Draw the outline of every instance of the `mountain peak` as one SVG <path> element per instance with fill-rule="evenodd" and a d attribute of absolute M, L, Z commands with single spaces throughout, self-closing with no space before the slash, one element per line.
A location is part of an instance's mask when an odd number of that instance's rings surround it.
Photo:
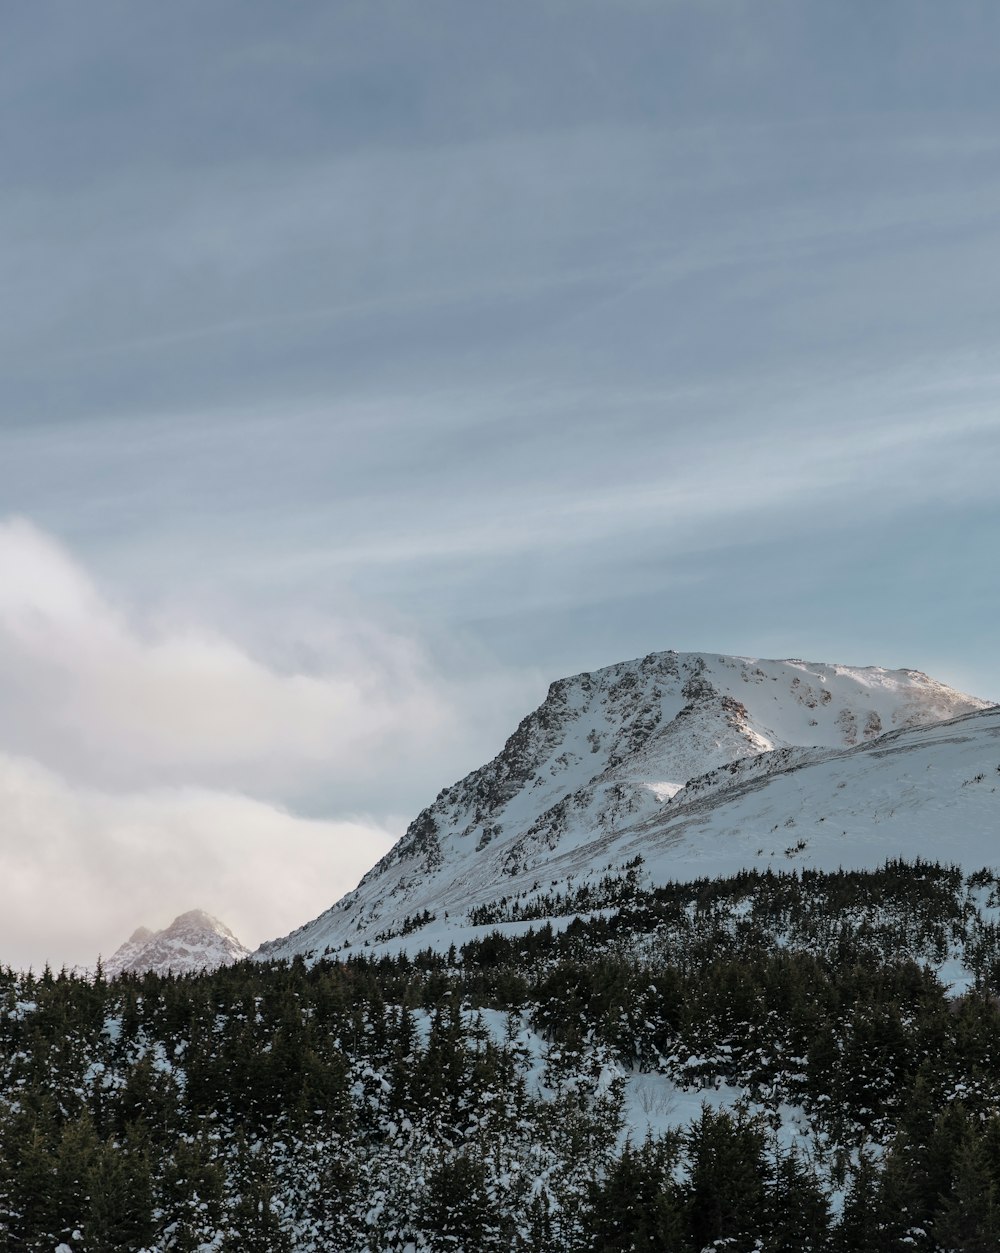
<path fill-rule="evenodd" d="M 144 972 L 184 974 L 205 969 L 209 970 L 244 959 L 249 953 L 229 928 L 204 910 L 194 909 L 179 915 L 166 928 L 155 933 L 142 926 L 103 964 L 104 972 L 109 978 L 127 972 Z"/>
<path fill-rule="evenodd" d="M 523 719 L 494 759 L 443 791 L 354 890 L 313 923 L 261 949 L 262 955 L 289 956 L 399 935 L 435 912 L 464 915 L 475 902 L 535 889 L 557 861 L 583 868 L 607 864 L 610 852 L 628 833 L 650 828 L 689 781 L 762 755 L 807 749 L 839 753 L 874 741 L 887 733 L 938 722 L 988 707 L 988 703 L 958 692 L 918 671 L 668 650 L 554 681 L 541 705 Z"/>

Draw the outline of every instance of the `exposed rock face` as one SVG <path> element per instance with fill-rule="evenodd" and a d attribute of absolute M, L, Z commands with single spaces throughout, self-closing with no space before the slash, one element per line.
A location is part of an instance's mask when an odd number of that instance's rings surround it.
<path fill-rule="evenodd" d="M 164 930 L 155 933 L 142 926 L 102 965 L 108 978 L 126 972 L 145 972 L 182 974 L 214 969 L 243 959 L 250 953 L 223 923 L 201 910 L 192 910 L 179 916 Z"/>
<path fill-rule="evenodd" d="M 443 791 L 414 821 L 398 844 L 331 910 L 285 939 L 262 947 L 261 956 L 292 956 L 397 933 L 418 913 L 452 910 L 511 891 L 534 873 L 544 877 L 552 860 L 592 846 L 595 858 L 629 832 L 647 828 L 691 779 L 776 750 L 806 748 L 843 751 L 895 730 L 933 723 L 984 708 L 989 703 L 964 695 L 916 671 L 680 653 L 670 651 L 554 682 L 543 703 L 523 720 L 495 759 Z"/>

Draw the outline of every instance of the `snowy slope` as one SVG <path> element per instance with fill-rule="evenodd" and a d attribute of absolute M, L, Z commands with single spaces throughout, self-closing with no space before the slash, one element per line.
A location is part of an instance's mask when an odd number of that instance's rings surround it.
<path fill-rule="evenodd" d="M 666 652 L 555 682 L 542 705 L 523 721 L 494 760 L 442 792 L 360 885 L 314 922 L 259 950 L 262 957 L 322 952 L 349 943 L 376 943 L 414 929 L 421 944 L 466 925 L 469 906 L 513 895 L 554 890 L 568 881 L 599 877 L 608 867 L 641 854 L 649 874 L 678 878 L 683 860 L 697 859 L 707 815 L 717 809 L 729 813 L 727 830 L 741 826 L 739 813 L 725 811 L 725 788 L 742 787 L 741 795 L 754 795 L 763 780 L 784 774 L 801 782 L 796 766 L 860 752 L 883 736 L 986 708 L 987 703 L 951 690 L 920 672 Z M 800 836 L 783 841 L 766 826 L 771 839 L 740 847 L 735 858 L 757 857 L 757 847 L 779 858 Z M 704 836 L 713 849 L 713 827 Z"/>
<path fill-rule="evenodd" d="M 102 965 L 105 975 L 110 978 L 122 973 L 151 971 L 158 974 L 181 974 L 214 969 L 243 959 L 250 953 L 223 923 L 201 910 L 193 910 L 180 915 L 164 930 L 155 933 L 142 926 Z"/>
<path fill-rule="evenodd" d="M 851 750 L 777 753 L 696 780 L 678 796 L 663 818 L 633 832 L 618 845 L 621 856 L 645 846 L 651 875 L 684 878 L 728 874 L 748 865 L 784 867 L 803 864 L 822 869 L 877 867 L 888 857 L 920 858 L 960 863 L 969 869 L 1000 865 L 1000 707 L 992 706 L 945 722 L 893 733 Z"/>

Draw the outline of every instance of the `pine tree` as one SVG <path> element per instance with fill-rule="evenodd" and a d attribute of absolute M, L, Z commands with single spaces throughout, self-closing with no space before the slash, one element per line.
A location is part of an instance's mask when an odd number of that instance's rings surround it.
<path fill-rule="evenodd" d="M 679 1160 L 679 1145 L 676 1137 L 670 1136 L 659 1140 L 648 1139 L 639 1149 L 627 1144 L 619 1158 L 611 1163 L 603 1180 L 591 1184 L 585 1235 L 591 1247 L 606 1253 L 659 1253 L 663 1250 L 681 1250 L 685 1244 L 686 1227 L 683 1203 L 672 1174 Z"/>
<path fill-rule="evenodd" d="M 842 1216 L 835 1233 L 833 1242 L 836 1253 L 883 1253 L 894 1245 L 887 1231 L 886 1217 L 881 1200 L 879 1174 L 869 1153 L 862 1151 L 845 1200 Z"/>
<path fill-rule="evenodd" d="M 154 1231 L 153 1214 L 153 1192 L 150 1158 L 145 1148 L 136 1148 L 131 1151 L 112 1143 L 104 1143 L 94 1153 L 86 1178 L 88 1203 L 82 1225 L 88 1253 L 117 1253 L 121 1250 L 145 1248 L 152 1243 Z"/>
<path fill-rule="evenodd" d="M 245 1143 L 241 1146 L 236 1171 L 237 1200 L 234 1207 L 224 1248 L 233 1253 L 290 1253 L 292 1246 L 290 1237 L 280 1220 L 280 1209 L 277 1197 L 277 1185 L 270 1153 L 258 1143 L 251 1149 Z"/>
<path fill-rule="evenodd" d="M 747 1241 L 761 1234 L 767 1199 L 766 1194 L 767 1168 L 764 1158 L 764 1136 L 760 1127 L 739 1112 L 734 1116 L 725 1111 L 715 1112 L 703 1105 L 700 1118 L 687 1133 L 686 1140 L 691 1162 L 687 1198 L 687 1213 L 690 1231 L 697 1250 L 721 1240 Z"/>
<path fill-rule="evenodd" d="M 484 1250 L 491 1205 L 486 1188 L 486 1174 L 483 1160 L 466 1150 L 450 1156 L 445 1156 L 428 1175 L 423 1206 L 423 1226 L 443 1248 Z"/>
<path fill-rule="evenodd" d="M 810 1253 L 827 1249 L 830 1226 L 829 1205 L 816 1178 L 793 1152 L 783 1153 L 775 1145 L 773 1174 L 767 1211 L 768 1253 Z"/>
<path fill-rule="evenodd" d="M 996 1183 L 992 1177 L 982 1142 L 975 1134 L 969 1134 L 958 1147 L 953 1160 L 954 1181 L 950 1194 L 942 1198 L 933 1227 L 939 1246 L 951 1253 L 994 1253 L 1000 1245 L 1000 1212 Z"/>

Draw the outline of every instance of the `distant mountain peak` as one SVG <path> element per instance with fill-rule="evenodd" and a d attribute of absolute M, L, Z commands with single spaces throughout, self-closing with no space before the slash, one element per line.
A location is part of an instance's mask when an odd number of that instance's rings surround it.
<path fill-rule="evenodd" d="M 128 972 L 139 973 L 149 971 L 160 974 L 181 974 L 214 969 L 243 959 L 250 953 L 227 926 L 204 910 L 194 909 L 180 915 L 166 928 L 155 932 L 141 925 L 130 937 L 103 965 L 105 976 L 111 977 Z"/>

